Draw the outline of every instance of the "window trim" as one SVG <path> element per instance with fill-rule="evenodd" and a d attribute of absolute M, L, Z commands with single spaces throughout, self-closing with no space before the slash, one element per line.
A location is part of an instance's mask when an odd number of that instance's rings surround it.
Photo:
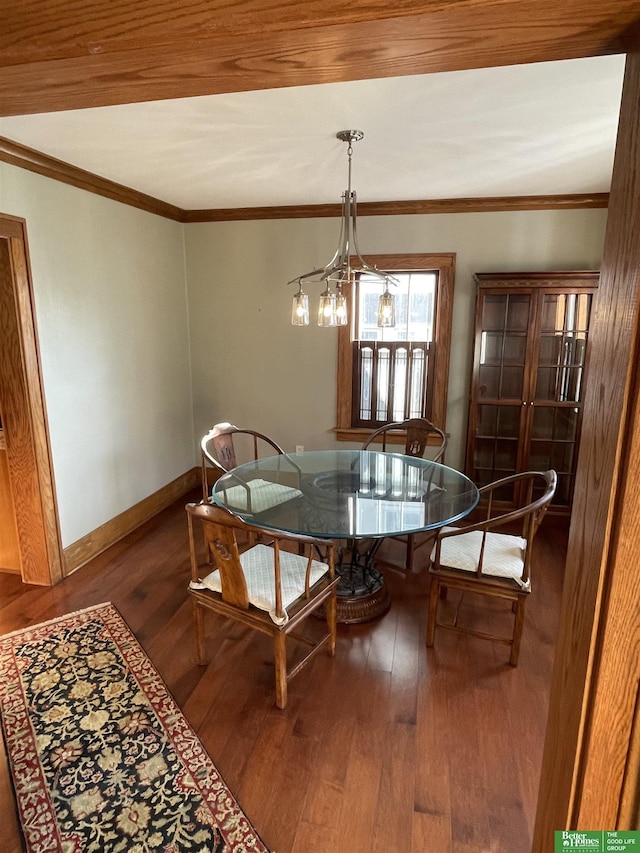
<path fill-rule="evenodd" d="M 453 304 L 456 253 L 437 254 L 375 255 L 365 257 L 366 262 L 384 271 L 410 271 L 420 272 L 435 270 L 439 274 L 438 293 L 434 339 L 436 351 L 433 392 L 433 421 L 446 431 L 446 418 Z M 355 313 L 351 283 L 342 286 L 349 306 L 349 324 L 338 328 L 337 411 L 336 439 L 340 441 L 363 442 L 371 433 L 373 429 L 351 426 L 351 417 L 353 366 L 352 338 L 355 320 Z M 402 444 L 405 438 L 398 433 L 397 441 Z M 447 356 L 438 358 L 438 354 L 445 352 Z"/>

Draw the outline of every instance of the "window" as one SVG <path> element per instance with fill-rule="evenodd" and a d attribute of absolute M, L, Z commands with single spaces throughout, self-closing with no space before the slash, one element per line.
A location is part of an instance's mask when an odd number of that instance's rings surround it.
<path fill-rule="evenodd" d="M 377 327 L 377 306 L 381 282 L 364 274 L 345 292 L 350 308 L 350 324 L 339 329 L 338 356 L 338 414 L 337 437 L 342 440 L 359 441 L 385 423 L 410 417 L 427 417 L 440 426 L 445 425 L 455 257 L 455 254 L 439 255 L 379 256 L 367 257 L 367 261 L 379 269 L 392 273 L 399 283 L 393 290 L 396 295 L 396 327 L 389 329 Z"/>

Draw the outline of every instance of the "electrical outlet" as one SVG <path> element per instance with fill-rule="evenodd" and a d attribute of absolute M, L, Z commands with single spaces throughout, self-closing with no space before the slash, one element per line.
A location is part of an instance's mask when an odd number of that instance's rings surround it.
<path fill-rule="evenodd" d="M 302 454 L 304 451 L 304 446 L 302 445 L 296 445 L 296 449 L 295 450 L 296 454 Z"/>

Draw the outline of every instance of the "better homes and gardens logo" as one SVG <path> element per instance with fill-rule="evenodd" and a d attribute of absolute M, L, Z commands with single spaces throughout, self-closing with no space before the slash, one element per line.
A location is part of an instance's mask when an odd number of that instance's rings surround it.
<path fill-rule="evenodd" d="M 570 850 L 583 851 L 591 851 L 591 853 L 631 853 L 635 851 L 640 852 L 640 831 L 576 831 L 555 831 L 555 840 L 554 853 L 563 853 Z"/>
<path fill-rule="evenodd" d="M 581 850 L 602 851 L 602 837 L 603 833 L 599 831 L 590 832 L 570 831 L 563 831 L 560 833 L 556 833 L 556 851 L 558 848 L 557 843 L 559 834 L 560 837 L 562 850 L 568 850 L 572 849 Z"/>

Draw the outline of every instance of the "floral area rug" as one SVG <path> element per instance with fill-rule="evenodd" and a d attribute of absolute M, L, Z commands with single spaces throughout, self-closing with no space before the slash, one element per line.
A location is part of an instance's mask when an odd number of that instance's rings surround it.
<path fill-rule="evenodd" d="M 0 712 L 22 828 L 29 853 L 79 853 L 83 851 L 137 853 L 268 853 L 146 655 L 115 607 L 107 603 L 0 637 Z"/>

